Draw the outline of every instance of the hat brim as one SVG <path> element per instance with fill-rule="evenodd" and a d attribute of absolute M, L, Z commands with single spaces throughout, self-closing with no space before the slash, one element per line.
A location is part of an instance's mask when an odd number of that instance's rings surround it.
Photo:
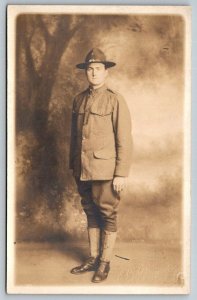
<path fill-rule="evenodd" d="M 104 64 L 106 68 L 110 68 L 116 65 L 116 63 L 109 61 L 92 61 L 94 62 L 81 63 L 76 65 L 77 68 L 82 69 L 86 69 L 89 64 L 94 63 L 100 63 Z"/>

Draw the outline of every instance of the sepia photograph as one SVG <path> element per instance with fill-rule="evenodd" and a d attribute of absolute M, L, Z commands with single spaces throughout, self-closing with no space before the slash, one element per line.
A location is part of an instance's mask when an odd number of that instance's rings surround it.
<path fill-rule="evenodd" d="M 7 77 L 8 81 L 7 90 L 7 292 L 11 294 L 188 294 L 190 290 L 190 245 L 191 201 L 190 197 L 191 131 L 191 7 L 187 6 L 51 5 L 9 5 L 7 12 Z"/>

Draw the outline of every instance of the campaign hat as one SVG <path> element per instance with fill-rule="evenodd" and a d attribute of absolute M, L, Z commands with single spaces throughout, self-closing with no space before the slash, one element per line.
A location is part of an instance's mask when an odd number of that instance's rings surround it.
<path fill-rule="evenodd" d="M 89 64 L 92 63 L 102 63 L 104 64 L 106 68 L 110 68 L 116 65 L 116 63 L 107 60 L 105 55 L 103 51 L 98 48 L 92 48 L 88 53 L 85 58 L 85 62 L 77 64 L 76 67 L 80 69 L 86 69 Z"/>

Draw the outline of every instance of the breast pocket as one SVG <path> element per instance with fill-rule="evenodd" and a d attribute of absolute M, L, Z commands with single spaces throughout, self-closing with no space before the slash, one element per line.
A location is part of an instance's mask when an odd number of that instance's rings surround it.
<path fill-rule="evenodd" d="M 100 109 L 92 107 L 90 111 L 91 124 L 91 128 L 93 133 L 99 135 L 106 135 L 106 136 L 113 131 L 112 118 L 112 110 L 110 107 L 106 108 L 100 108 Z"/>

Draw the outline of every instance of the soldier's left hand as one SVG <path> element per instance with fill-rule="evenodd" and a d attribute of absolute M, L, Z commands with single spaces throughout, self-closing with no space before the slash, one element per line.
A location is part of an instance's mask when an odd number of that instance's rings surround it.
<path fill-rule="evenodd" d="M 114 177 L 113 181 L 113 185 L 114 191 L 118 192 L 118 193 L 122 191 L 126 185 L 126 177 L 121 177 L 117 176 L 115 177 Z"/>

